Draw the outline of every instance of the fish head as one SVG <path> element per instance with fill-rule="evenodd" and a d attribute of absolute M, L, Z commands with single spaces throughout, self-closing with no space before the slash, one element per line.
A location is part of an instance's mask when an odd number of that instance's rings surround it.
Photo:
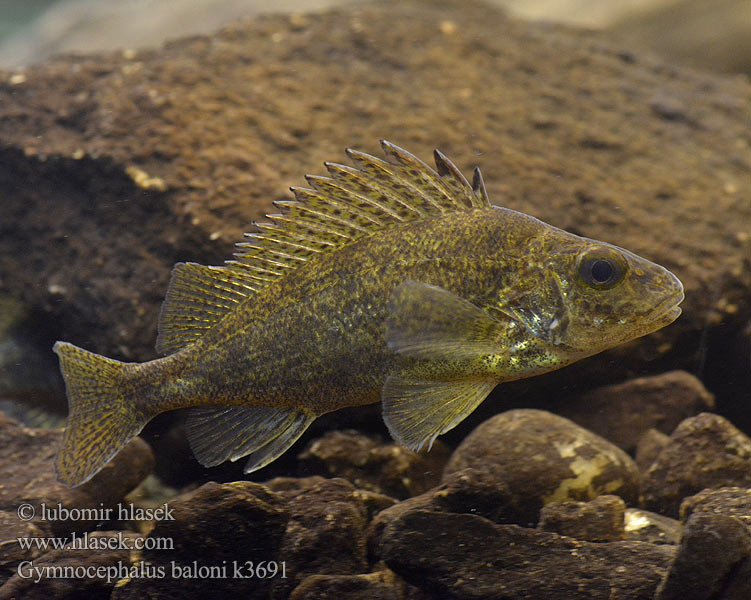
<path fill-rule="evenodd" d="M 578 238 L 564 245 L 565 250 L 550 257 L 547 267 L 554 277 L 554 283 L 550 286 L 559 297 L 550 305 L 558 305 L 557 313 L 549 319 L 548 340 L 582 355 L 590 355 L 653 332 L 673 322 L 681 313 L 680 303 L 684 297 L 683 286 L 679 279 L 667 269 L 626 250 L 610 244 L 584 238 Z"/>

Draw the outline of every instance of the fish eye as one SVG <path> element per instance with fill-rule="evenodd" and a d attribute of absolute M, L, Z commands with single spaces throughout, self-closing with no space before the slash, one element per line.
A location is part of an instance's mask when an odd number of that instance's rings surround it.
<path fill-rule="evenodd" d="M 578 274 L 579 280 L 589 287 L 600 290 L 610 289 L 622 281 L 627 273 L 628 267 L 625 258 L 613 248 L 600 247 L 591 249 L 583 253 L 579 259 L 578 268 Z"/>

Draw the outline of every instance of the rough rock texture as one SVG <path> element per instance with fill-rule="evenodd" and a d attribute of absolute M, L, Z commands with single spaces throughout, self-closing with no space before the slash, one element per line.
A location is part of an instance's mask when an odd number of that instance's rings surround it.
<path fill-rule="evenodd" d="M 17 538 L 43 537 L 51 535 L 51 530 L 48 523 L 40 521 L 20 521 L 17 512 L 0 511 L 0 534 L 3 538 L 0 542 L 0 585 L 16 573 L 17 566 L 20 562 L 33 560 L 42 554 L 42 550 L 34 547 L 24 548 L 18 543 L 14 543 Z"/>
<path fill-rule="evenodd" d="M 674 431 L 669 442 L 655 460 L 642 479 L 642 490 L 645 508 L 668 516 L 677 517 L 682 500 L 706 488 L 717 488 L 731 486 L 751 487 L 751 440 L 728 421 L 719 415 L 703 413 L 695 417 L 687 419 Z"/>
<path fill-rule="evenodd" d="M 651 427 L 669 435 L 682 420 L 702 412 L 713 410 L 715 406 L 714 397 L 706 389 L 699 379 L 684 371 L 671 371 L 660 375 L 637 378 L 618 384 L 595 389 L 556 408 L 556 412 L 572 420 L 581 426 L 609 440 L 629 453 L 633 453 L 640 439 Z"/>
<path fill-rule="evenodd" d="M 0 232 L 0 288 L 55 317 L 49 334 L 125 359 L 153 358 L 156 320 L 172 264 L 180 259 L 215 263 L 229 257 L 232 243 L 278 199 L 288 199 L 287 186 L 303 183 L 303 172 L 322 172 L 321 160 L 341 160 L 345 145 L 376 152 L 378 139 L 384 136 L 426 158 L 437 145 L 465 170 L 481 165 L 493 200 L 573 231 L 619 244 L 674 269 L 686 286 L 685 315 L 669 329 L 616 352 L 627 360 L 601 361 L 600 381 L 676 349 L 667 362 L 676 367 L 701 355 L 698 331 L 707 330 L 709 374 L 748 389 L 748 362 L 738 350 L 751 333 L 743 327 L 751 318 L 748 260 L 751 209 L 748 173 L 751 162 L 747 116 L 751 100 L 749 82 L 679 69 L 612 44 L 607 36 L 558 26 L 517 22 L 480 2 L 457 1 L 376 3 L 307 16 L 263 18 L 230 26 L 217 35 L 173 42 L 161 50 L 59 59 L 22 71 L 0 73 L 0 181 L 4 206 Z"/>
<path fill-rule="evenodd" d="M 681 529 L 681 523 L 677 520 L 645 510 L 629 508 L 625 513 L 624 522 L 625 536 L 627 540 L 647 542 L 657 544 L 679 544 Z"/>
<path fill-rule="evenodd" d="M 517 513 L 512 505 L 512 496 L 507 484 L 486 473 L 473 469 L 463 469 L 447 476 L 441 485 L 420 495 L 405 500 L 383 510 L 373 517 L 368 529 L 368 551 L 372 562 L 380 559 L 382 552 L 381 544 L 383 532 L 389 524 L 408 512 L 419 510 L 454 513 L 464 513 L 477 515 L 497 523 L 515 523 L 526 522 L 526 513 Z"/>
<path fill-rule="evenodd" d="M 403 600 L 405 584 L 395 576 L 393 572 L 387 570 L 361 575 L 312 575 L 304 579 L 300 585 L 289 595 L 289 600 Z"/>
<path fill-rule="evenodd" d="M 667 435 L 654 429 L 649 429 L 638 441 L 635 454 L 635 461 L 637 465 L 642 472 L 648 470 L 660 453 L 670 441 L 670 437 Z"/>
<path fill-rule="evenodd" d="M 504 598 L 544 600 L 577 599 L 598 600 L 651 598 L 673 553 L 671 547 L 634 542 L 591 543 L 578 541 L 551 533 L 509 525 L 499 525 L 474 515 L 419 511 L 407 512 L 387 527 L 383 537 L 384 560 L 392 570 L 412 584 L 432 593 L 437 597 L 459 599 Z"/>
<path fill-rule="evenodd" d="M 743 600 L 751 597 L 751 580 L 748 576 L 751 571 L 751 532 L 736 518 L 720 514 L 697 513 L 691 516 L 685 524 L 679 546 L 667 576 L 659 588 L 654 600 L 702 600 L 720 597 L 724 600 Z"/>
<path fill-rule="evenodd" d="M 251 577 L 246 565 L 249 560 L 255 565 L 262 561 L 277 561 L 278 550 L 288 517 L 282 498 L 264 486 L 245 481 L 223 484 L 210 482 L 169 502 L 172 518 L 157 520 L 148 537 L 152 540 L 172 540 L 171 546 L 144 550 L 140 556 L 152 569 L 163 569 L 164 576 L 136 577 L 116 589 L 112 596 L 113 600 L 134 600 L 142 598 L 213 597 L 227 597 L 234 594 L 246 598 L 267 598 L 274 578 Z M 241 577 L 235 577 L 234 565 L 239 565 Z M 201 577 L 201 567 L 209 574 Z"/>
<path fill-rule="evenodd" d="M 589 502 L 554 502 L 546 504 L 541 510 L 538 529 L 551 532 L 581 540 L 593 542 L 604 542 L 621 540 L 625 538 L 624 522 L 626 507 L 622 499 L 616 496 L 608 495 L 603 495 Z"/>
<path fill-rule="evenodd" d="M 507 484 L 512 493 L 512 503 L 528 522 L 536 522 L 540 508 L 547 502 L 573 500 L 590 500 L 602 494 L 614 494 L 620 496 L 628 503 L 635 503 L 638 495 L 639 477 L 637 466 L 627 454 L 606 440 L 580 427 L 568 419 L 539 410 L 519 409 L 498 414 L 476 428 L 453 453 L 444 472 L 444 477 L 465 468 L 472 468 L 489 473 Z"/>
<path fill-rule="evenodd" d="M 292 496 L 286 503 L 290 518 L 280 546 L 279 560 L 287 562 L 287 579 L 274 579 L 272 598 L 285 599 L 295 587 L 309 574 L 352 575 L 367 572 L 366 544 L 365 533 L 368 514 L 365 503 L 355 487 L 350 483 L 340 478 L 323 481 Z"/>
<path fill-rule="evenodd" d="M 330 485 L 325 477 L 318 476 L 300 478 L 288 477 L 277 477 L 263 483 L 275 492 L 279 493 L 287 502 L 305 492 Z M 369 490 L 357 489 L 352 494 L 352 498 L 363 504 L 368 516 L 368 522 L 377 513 L 398 503 L 395 499 Z"/>
<path fill-rule="evenodd" d="M 706 489 L 693 496 L 686 498 L 682 503 L 680 509 L 680 517 L 684 522 L 693 514 L 698 513 L 722 514 L 735 517 L 748 527 L 751 533 L 751 488 L 729 487 L 724 487 L 717 489 Z"/>
<path fill-rule="evenodd" d="M 57 481 L 54 470 L 54 460 L 62 439 L 62 432 L 26 428 L 0 413 L 0 510 L 15 512 L 23 502 L 33 505 L 37 519 L 41 516 L 41 503 L 56 509 L 59 503 L 64 509 L 112 507 L 141 482 L 152 471 L 154 460 L 149 446 L 139 438 L 133 440 L 91 480 L 79 487 L 68 488 Z M 63 534 L 72 530 L 83 531 L 97 526 L 96 521 L 56 519 L 48 521 L 54 531 Z"/>
<path fill-rule="evenodd" d="M 416 453 L 394 443 L 385 443 L 379 438 L 367 436 L 352 430 L 327 432 L 322 438 L 313 441 L 298 457 L 303 471 L 330 477 L 343 477 L 358 487 L 401 499 L 421 494 L 438 483 L 450 451 L 443 443 L 437 441 L 429 452 Z"/>

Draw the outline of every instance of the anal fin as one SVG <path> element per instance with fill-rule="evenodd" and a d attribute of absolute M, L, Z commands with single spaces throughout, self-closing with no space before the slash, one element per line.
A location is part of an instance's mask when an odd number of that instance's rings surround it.
<path fill-rule="evenodd" d="M 388 376 L 382 390 L 383 417 L 391 435 L 399 444 L 416 451 L 426 445 L 429 449 L 437 436 L 452 429 L 473 412 L 495 387 L 496 381 L 483 379 L 475 380 L 442 381 L 424 380 L 399 376 Z"/>
<path fill-rule="evenodd" d="M 200 463 L 207 467 L 218 465 L 227 460 L 234 461 L 248 455 L 248 461 L 244 469 L 246 474 L 264 467 L 283 454 L 304 432 L 316 417 L 301 410 L 287 409 L 265 406 L 207 406 L 191 409 L 186 422 L 186 430 L 191 449 Z"/>

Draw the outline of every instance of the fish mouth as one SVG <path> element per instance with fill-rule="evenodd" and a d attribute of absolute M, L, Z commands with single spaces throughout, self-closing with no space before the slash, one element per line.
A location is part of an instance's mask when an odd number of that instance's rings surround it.
<path fill-rule="evenodd" d="M 646 325 L 652 326 L 657 325 L 663 327 L 673 322 L 682 314 L 682 310 L 679 305 L 685 298 L 682 287 L 672 295 L 663 300 L 653 311 L 653 316 L 647 321 Z"/>

